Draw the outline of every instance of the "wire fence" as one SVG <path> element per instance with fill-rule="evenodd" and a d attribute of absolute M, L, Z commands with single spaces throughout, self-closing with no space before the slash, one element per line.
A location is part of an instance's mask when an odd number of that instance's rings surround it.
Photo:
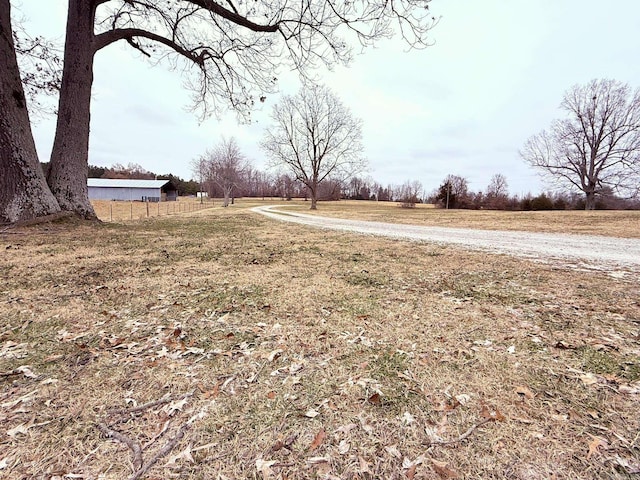
<path fill-rule="evenodd" d="M 92 202 L 96 214 L 101 221 L 114 222 L 138 220 L 147 218 L 189 213 L 213 207 L 214 203 L 209 200 L 201 202 L 200 199 L 186 199 L 178 201 L 162 202 L 120 201 L 106 201 L 98 200 Z"/>

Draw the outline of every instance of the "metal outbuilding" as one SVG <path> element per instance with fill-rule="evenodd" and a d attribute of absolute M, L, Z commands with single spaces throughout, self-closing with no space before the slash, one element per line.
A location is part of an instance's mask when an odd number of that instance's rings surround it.
<path fill-rule="evenodd" d="M 173 201 L 177 200 L 177 191 L 171 180 L 149 180 L 88 178 L 88 195 L 90 200 L 140 201 L 150 202 Z"/>

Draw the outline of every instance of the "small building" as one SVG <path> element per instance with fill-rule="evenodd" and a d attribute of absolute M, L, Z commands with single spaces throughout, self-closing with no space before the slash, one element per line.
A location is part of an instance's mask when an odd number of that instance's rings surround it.
<path fill-rule="evenodd" d="M 88 178 L 88 195 L 90 200 L 138 201 L 149 202 L 177 201 L 177 191 L 171 180 L 149 180 Z"/>

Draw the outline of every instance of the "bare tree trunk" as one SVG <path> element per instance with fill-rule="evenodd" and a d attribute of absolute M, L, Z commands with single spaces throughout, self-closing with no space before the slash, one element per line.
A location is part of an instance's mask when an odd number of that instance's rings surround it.
<path fill-rule="evenodd" d="M 51 158 L 50 168 L 47 180 L 51 189 L 62 209 L 74 212 L 86 218 L 97 218 L 88 197 L 87 179 L 88 173 L 88 155 L 90 120 L 90 105 L 93 76 L 95 0 L 69 0 L 62 83 L 55 138 Z"/>
<path fill-rule="evenodd" d="M 595 193 L 593 192 L 585 192 L 586 197 L 585 198 L 585 210 L 595 210 L 596 204 L 596 200 Z"/>
<path fill-rule="evenodd" d="M 0 66 L 0 139 L 0 223 L 13 222 L 35 218 L 59 212 L 60 208 L 46 183 L 38 158 L 33 137 L 22 84 L 20 77 L 13 40 L 10 15 L 10 0 L 0 0 Z"/>
<path fill-rule="evenodd" d="M 308 190 L 310 195 L 311 201 L 310 211 L 311 210 L 317 210 L 317 199 L 318 183 L 316 179 L 315 178 L 311 180 L 311 185 L 308 185 Z"/>

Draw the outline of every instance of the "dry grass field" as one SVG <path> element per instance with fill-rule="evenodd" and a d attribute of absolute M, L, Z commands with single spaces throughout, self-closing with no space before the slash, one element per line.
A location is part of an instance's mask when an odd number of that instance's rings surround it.
<path fill-rule="evenodd" d="M 221 207 L 134 222 L 91 224 L 73 221 L 1 230 L 0 244 L 0 478 L 13 479 L 267 479 L 601 479 L 636 478 L 640 468 L 640 280 L 562 269 L 504 256 L 465 251 L 461 249 L 318 230 L 276 222 L 249 212 L 249 202 L 225 209 Z M 463 212 L 411 211 L 397 209 L 400 213 L 361 212 L 363 217 L 400 221 L 404 213 L 433 221 L 482 224 L 474 211 L 465 220 Z M 337 214 L 337 206 L 321 204 L 318 214 Z M 346 204 L 343 214 L 357 216 L 353 206 Z M 555 212 L 537 217 L 546 226 Z M 565 231 L 583 227 L 566 224 Z"/>
<path fill-rule="evenodd" d="M 514 230 L 601 235 L 631 238 L 640 238 L 640 211 L 521 211 L 513 212 L 482 210 L 451 210 L 437 209 L 432 205 L 419 204 L 413 209 L 400 208 L 399 203 L 391 202 L 339 201 L 341 202 L 322 202 L 315 213 L 319 215 L 375 221 L 447 227 L 472 228 L 496 230 Z M 301 211 L 308 209 L 308 202 L 296 202 L 292 204 L 287 201 L 286 205 Z"/>

